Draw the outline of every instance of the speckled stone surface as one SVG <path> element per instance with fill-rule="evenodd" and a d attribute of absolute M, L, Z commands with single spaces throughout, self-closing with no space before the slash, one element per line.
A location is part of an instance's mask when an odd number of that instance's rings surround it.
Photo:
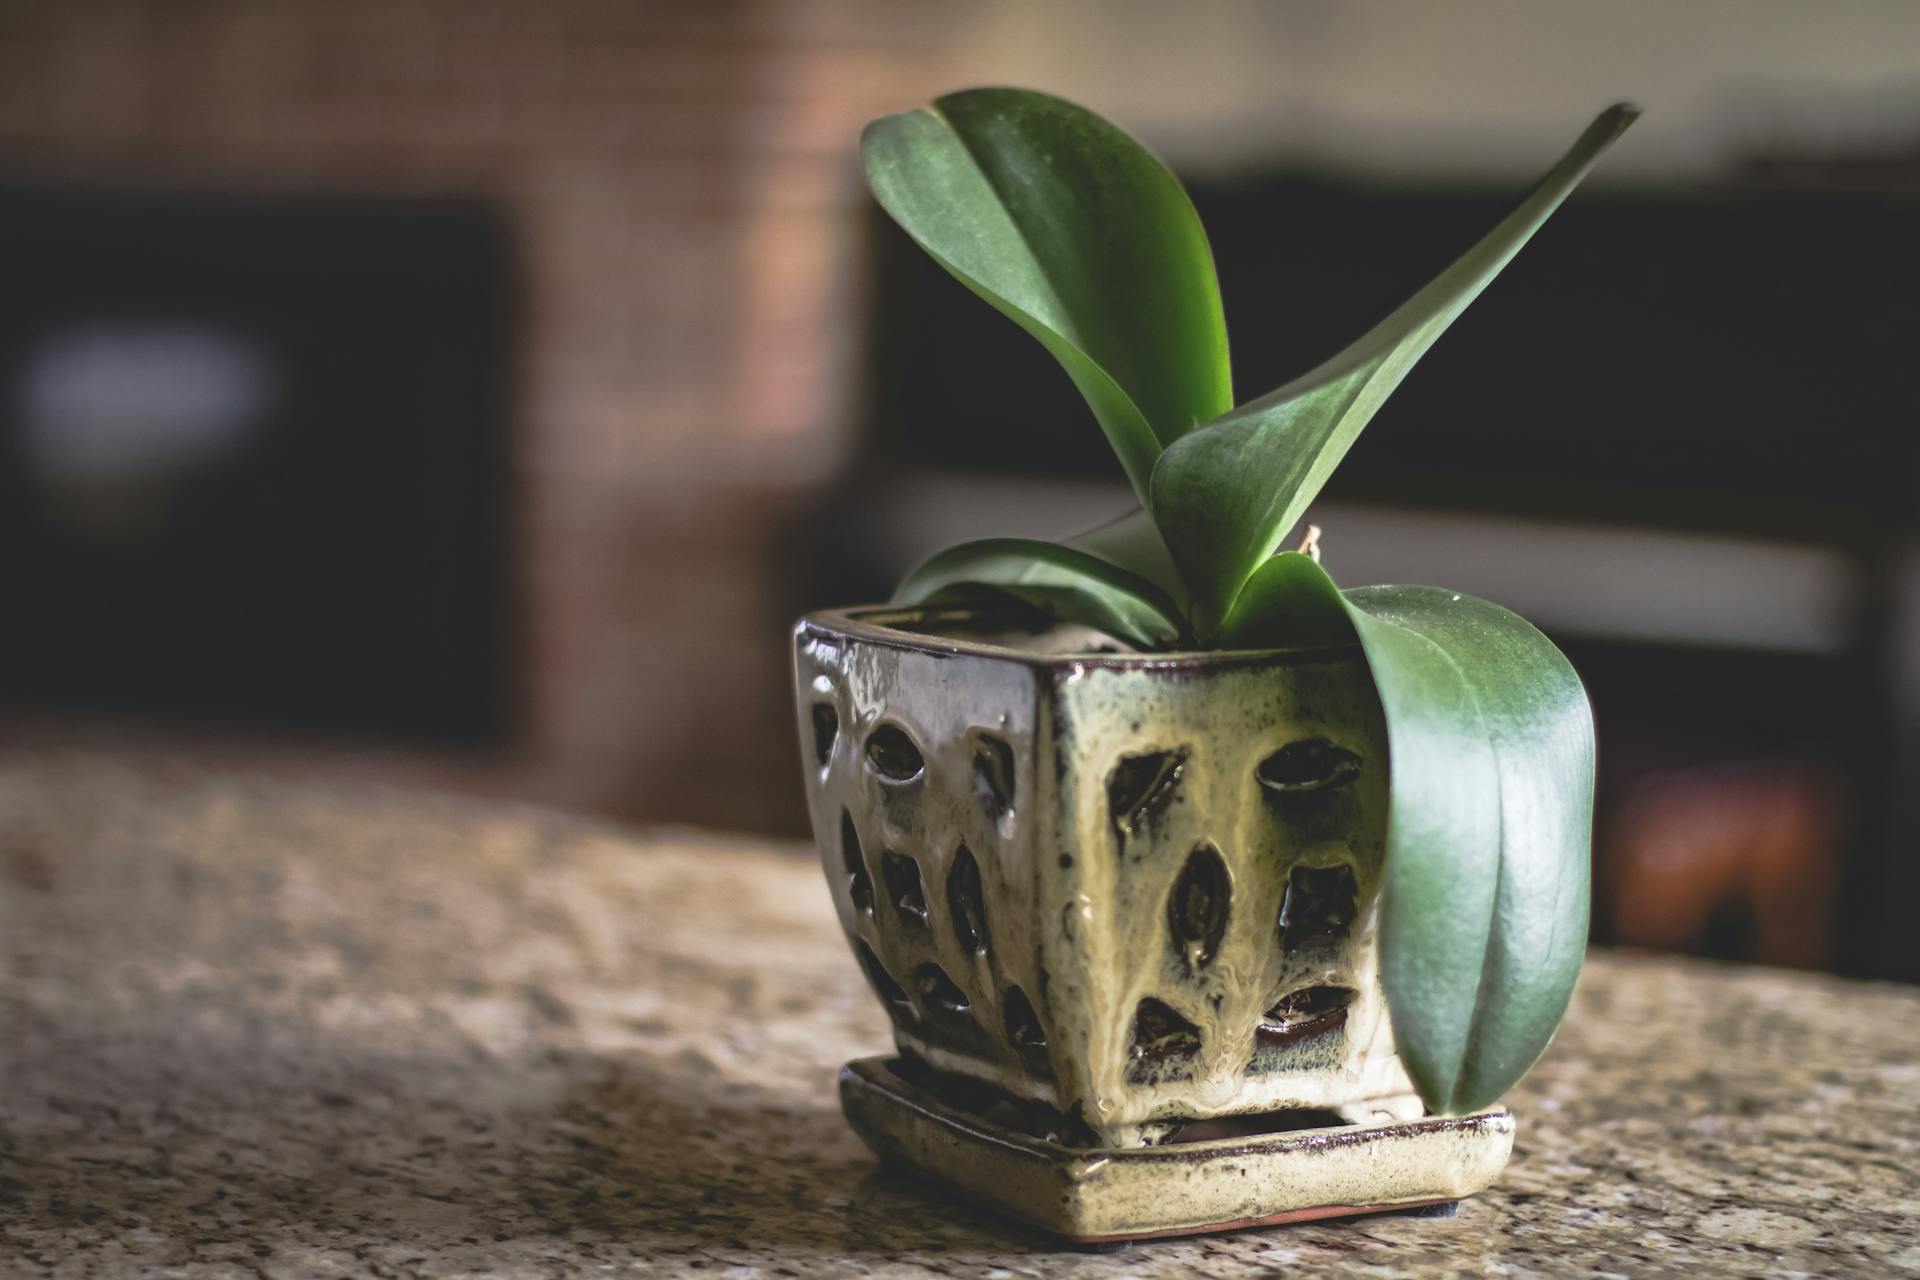
<path fill-rule="evenodd" d="M 1454 1219 L 1388 1217 L 1074 1253 L 877 1166 L 837 1114 L 833 1074 L 844 1059 L 885 1049 L 885 1024 L 844 949 L 812 854 L 686 834 L 639 835 L 543 813 L 373 789 L 312 787 L 70 757 L 0 761 L 0 1275 L 543 1275 L 1127 1277 L 1335 1272 L 1372 1275 L 1920 1275 L 1920 991 L 1619 956 L 1591 963 L 1558 1044 L 1512 1099 L 1520 1136 L 1508 1174 Z"/>

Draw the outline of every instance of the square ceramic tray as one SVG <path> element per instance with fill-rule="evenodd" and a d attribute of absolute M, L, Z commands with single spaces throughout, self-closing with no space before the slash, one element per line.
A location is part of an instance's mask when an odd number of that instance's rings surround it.
<path fill-rule="evenodd" d="M 1378 1125 L 1350 1125 L 1132 1148 L 1068 1148 L 1002 1126 L 948 1104 L 894 1069 L 895 1059 L 871 1058 L 848 1063 L 839 1077 L 842 1106 L 852 1126 L 876 1153 L 915 1166 L 980 1201 L 1074 1242 L 1091 1244 L 1191 1234 L 1446 1204 L 1477 1193 L 1492 1183 L 1510 1157 L 1515 1125 L 1507 1109 Z"/>

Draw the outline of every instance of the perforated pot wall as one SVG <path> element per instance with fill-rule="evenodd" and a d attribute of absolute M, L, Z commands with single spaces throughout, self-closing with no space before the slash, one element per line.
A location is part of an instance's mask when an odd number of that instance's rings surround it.
<path fill-rule="evenodd" d="M 1123 1147 L 1156 1140 L 1180 1123 L 1290 1109 L 1336 1110 L 1351 1120 L 1420 1114 L 1395 1054 L 1376 976 L 1375 905 L 1384 850 L 1387 774 L 1383 719 L 1358 650 L 1166 655 L 1041 652 L 981 642 L 978 617 L 869 608 L 809 615 L 795 630 L 796 695 L 812 821 L 840 921 L 906 1055 L 1026 1103 L 1032 1126 L 1071 1141 Z"/>

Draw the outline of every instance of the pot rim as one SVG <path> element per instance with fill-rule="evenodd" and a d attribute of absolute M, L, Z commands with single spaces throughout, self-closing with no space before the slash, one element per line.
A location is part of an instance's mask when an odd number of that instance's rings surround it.
<path fill-rule="evenodd" d="M 1040 653 L 918 629 L 902 623 L 936 624 L 940 621 L 976 621 L 997 616 L 977 607 L 868 604 L 809 611 L 793 627 L 797 638 L 811 632 L 896 649 L 946 656 L 988 658 L 1051 671 L 1099 668 L 1130 670 L 1177 670 L 1218 669 L 1364 658 L 1359 643 L 1284 648 L 1152 651 L 1121 653 Z"/>

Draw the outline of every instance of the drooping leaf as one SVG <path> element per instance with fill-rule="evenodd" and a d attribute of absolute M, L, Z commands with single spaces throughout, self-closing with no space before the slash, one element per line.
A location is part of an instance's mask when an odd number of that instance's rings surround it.
<path fill-rule="evenodd" d="M 948 598 L 969 599 L 984 590 L 1001 592 L 1034 606 L 1060 620 L 1092 626 L 1142 649 L 1166 648 L 1185 637 L 1180 612 L 1173 600 L 1148 580 L 1088 552 L 1060 544 L 1028 539 L 1002 538 L 970 542 L 942 551 L 910 573 L 893 595 L 896 603 L 917 604 Z"/>
<path fill-rule="evenodd" d="M 1162 447 L 1232 407 L 1226 335 L 1210 248 L 1188 196 L 1163 165 L 1130 136 L 1083 108 L 1043 93 L 990 87 L 947 95 L 924 108 L 872 122 L 860 146 L 870 188 L 885 210 L 950 273 L 1041 341 L 1065 368 L 1091 406 L 1143 503 L 1152 466 Z"/>
<path fill-rule="evenodd" d="M 1388 843 L 1380 911 L 1381 974 L 1400 1055 L 1428 1107 L 1437 1112 L 1462 1112 L 1490 1104 L 1521 1078 L 1542 1053 L 1566 1009 L 1584 955 L 1588 922 L 1594 743 L 1590 709 L 1576 673 L 1552 643 L 1516 614 L 1479 599 L 1433 587 L 1367 587 L 1341 593 L 1308 557 L 1287 553 L 1260 567 L 1222 633 L 1252 645 L 1339 631 L 1341 614 L 1365 652 L 1385 712 L 1391 773 Z"/>
<path fill-rule="evenodd" d="M 1531 237 L 1639 113 L 1620 104 L 1602 114 L 1511 214 L 1432 282 L 1347 349 L 1305 375 L 1170 444 L 1156 466 L 1150 484 L 1150 507 L 1195 599 L 1195 628 L 1203 642 L 1209 639 L 1248 577 L 1273 555 L 1368 421 L 1413 365 Z"/>
<path fill-rule="evenodd" d="M 1522 1077 L 1543 1052 L 1567 1007 L 1584 956 L 1589 922 L 1590 852 L 1595 759 L 1593 721 L 1585 692 L 1571 665 L 1551 642 L 1522 618 L 1486 601 L 1431 587 L 1371 587 L 1348 592 L 1363 640 L 1392 723 L 1423 714 L 1438 718 L 1448 699 L 1471 693 L 1492 755 L 1499 804 L 1497 876 L 1479 886 L 1463 887 L 1463 869 L 1437 854 L 1442 830 L 1406 830 L 1390 846 L 1382 920 L 1382 974 L 1390 1006 L 1415 1048 L 1409 1063 L 1424 1096 L 1458 1112 L 1490 1104 Z M 1394 788 L 1403 786 L 1403 762 L 1442 791 L 1463 771 L 1441 731 L 1400 749 L 1393 763 Z M 1477 912 L 1490 887 L 1493 909 L 1475 986 L 1469 987 L 1472 960 L 1465 953 L 1439 959 L 1455 927 L 1444 903 Z M 1382 636 L 1419 637 L 1452 668 L 1429 692 L 1409 687 L 1394 656 L 1409 646 L 1396 639 L 1391 653 Z"/>

